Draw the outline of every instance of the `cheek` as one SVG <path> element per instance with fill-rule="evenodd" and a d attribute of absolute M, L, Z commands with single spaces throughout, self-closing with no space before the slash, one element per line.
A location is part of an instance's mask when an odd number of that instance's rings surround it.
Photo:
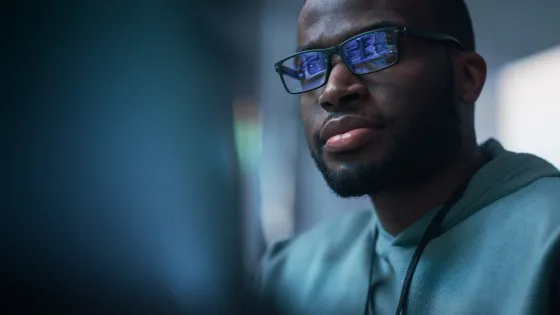
<path fill-rule="evenodd" d="M 424 97 L 435 88 L 437 88 L 437 84 L 434 84 L 435 78 L 432 71 L 429 71 L 426 63 L 418 59 L 411 59 L 413 60 L 402 61 L 390 68 L 380 72 L 364 76 L 364 80 L 367 85 L 371 96 L 380 108 L 381 112 L 391 118 L 396 118 L 402 116 L 409 116 L 410 113 L 418 110 L 425 102 Z"/>
<path fill-rule="evenodd" d="M 313 144 L 315 134 L 319 132 L 322 122 L 327 116 L 325 111 L 317 104 L 316 97 L 307 95 L 302 95 L 300 101 L 300 107 L 299 105 L 301 119 L 304 129 L 306 138 L 309 144 Z"/>
<path fill-rule="evenodd" d="M 371 79 L 367 77 L 366 81 L 370 97 L 372 98 L 372 103 L 376 104 L 376 111 L 388 120 L 399 116 L 404 112 L 408 102 L 407 103 L 408 94 L 406 84 L 402 81 L 391 76 L 384 76 L 386 77 L 375 78 Z"/>

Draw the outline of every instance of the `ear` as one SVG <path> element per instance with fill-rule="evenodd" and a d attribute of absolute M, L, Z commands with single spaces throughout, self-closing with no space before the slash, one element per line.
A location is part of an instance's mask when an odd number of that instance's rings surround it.
<path fill-rule="evenodd" d="M 461 102 L 468 104 L 474 104 L 479 97 L 485 84 L 487 72 L 487 66 L 485 61 L 482 56 L 475 52 L 461 52 L 456 59 L 456 79 L 458 96 Z"/>

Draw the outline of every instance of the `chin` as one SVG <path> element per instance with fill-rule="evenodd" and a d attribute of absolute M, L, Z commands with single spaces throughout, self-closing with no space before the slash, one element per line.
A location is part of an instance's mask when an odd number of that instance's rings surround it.
<path fill-rule="evenodd" d="M 382 159 L 373 159 L 370 157 L 358 159 L 356 158 L 352 159 L 340 160 L 324 159 L 327 169 L 331 173 L 336 174 L 340 174 L 340 176 L 344 177 L 344 174 L 349 174 L 363 171 L 370 168 L 375 167 L 375 168 L 382 163 Z"/>
<path fill-rule="evenodd" d="M 335 166 L 328 167 L 326 171 L 321 170 L 324 178 L 327 184 L 335 194 L 343 198 L 359 197 L 372 194 L 386 189 L 389 182 L 386 170 L 383 166 L 376 163 L 340 163 Z"/>
<path fill-rule="evenodd" d="M 320 154 L 311 151 L 311 155 L 317 167 L 322 174 L 327 184 L 337 196 L 344 198 L 360 197 L 381 191 L 387 188 L 391 178 L 390 164 L 383 151 L 367 150 L 335 154 L 324 152 L 318 150 Z"/>

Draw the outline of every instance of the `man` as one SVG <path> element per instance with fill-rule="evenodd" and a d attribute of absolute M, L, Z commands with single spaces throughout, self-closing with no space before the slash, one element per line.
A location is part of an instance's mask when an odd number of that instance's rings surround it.
<path fill-rule="evenodd" d="M 486 61 L 476 52 L 470 17 L 463 0 L 306 0 L 298 20 L 298 53 L 278 62 L 275 67 L 287 92 L 300 95 L 300 110 L 311 154 L 330 188 L 341 197 L 370 196 L 374 210 L 349 214 L 321 225 L 293 239 L 276 244 L 265 254 L 258 283 L 259 294 L 285 314 L 554 314 L 558 287 L 558 259 L 560 239 L 560 173 L 549 163 L 533 155 L 508 152 L 495 139 L 478 146 L 474 126 L 474 104 L 482 91 L 486 75 Z"/>

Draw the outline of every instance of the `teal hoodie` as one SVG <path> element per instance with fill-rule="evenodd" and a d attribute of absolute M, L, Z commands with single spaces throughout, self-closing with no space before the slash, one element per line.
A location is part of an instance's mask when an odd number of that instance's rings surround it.
<path fill-rule="evenodd" d="M 442 223 L 442 233 L 427 245 L 416 268 L 409 292 L 406 314 L 420 315 L 425 314 L 556 314 L 553 309 L 560 298 L 558 291 L 560 276 L 560 172 L 546 161 L 533 155 L 506 151 L 496 140 L 489 140 L 481 146 L 491 156 L 491 160 L 474 175 L 461 198 L 451 209 Z M 372 285 L 373 314 L 395 314 L 407 268 L 421 236 L 435 214 L 439 206 L 394 238 L 380 226 L 373 210 L 355 212 L 338 217 L 292 239 L 277 243 L 270 247 L 263 258 L 257 284 L 258 295 L 277 306 L 282 314 L 297 315 L 363 314 L 369 285 Z M 370 265 L 373 269 L 370 283 Z"/>

